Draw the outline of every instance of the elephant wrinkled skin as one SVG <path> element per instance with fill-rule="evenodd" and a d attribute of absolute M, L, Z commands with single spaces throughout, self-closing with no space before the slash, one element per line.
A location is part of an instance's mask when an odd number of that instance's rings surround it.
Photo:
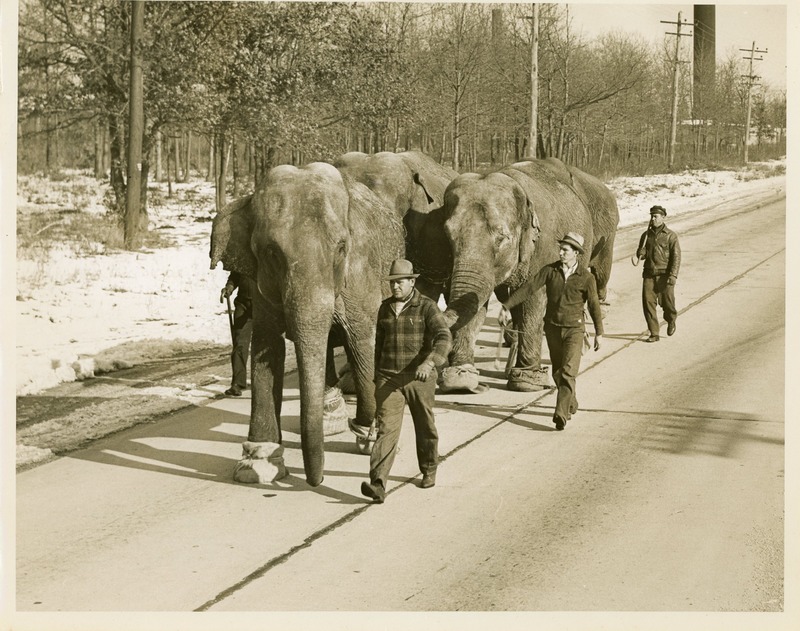
<path fill-rule="evenodd" d="M 558 258 L 558 240 L 569 230 L 584 236 L 588 251 L 578 259 L 580 264 L 591 268 L 596 277 L 601 298 L 605 296 L 611 269 L 614 240 L 620 214 L 613 194 L 596 178 L 551 158 L 546 160 L 526 160 L 485 175 L 466 173 L 454 179 L 446 190 L 444 205 L 429 214 L 421 231 L 417 255 L 423 275 L 418 283 L 422 291 L 436 293 L 443 287 L 448 305 L 445 315 L 453 328 L 454 344 L 450 359 L 451 368 L 471 367 L 474 361 L 474 344 L 485 318 L 487 305 L 493 291 L 503 301 L 532 274 Z M 508 387 L 514 390 L 534 390 L 549 386 L 546 370 L 541 367 L 541 351 L 545 302 L 544 290 L 540 291 L 512 310 L 513 329 L 517 331 L 518 347 L 516 363 L 509 374 Z"/>
<path fill-rule="evenodd" d="M 283 164 L 270 170 L 252 195 L 233 202 L 215 217 L 212 230 L 211 269 L 221 260 L 226 270 L 238 271 L 256 279 L 258 291 L 254 297 L 254 321 L 252 341 L 252 403 L 248 442 L 252 454 L 254 444 L 281 443 L 280 419 L 285 355 L 284 335 L 295 344 L 299 377 L 301 441 L 306 479 L 312 487 L 322 483 L 324 466 L 323 405 L 330 334 L 342 337 L 355 380 L 357 395 L 356 420 L 369 425 L 375 415 L 374 378 L 375 316 L 385 292 L 380 279 L 391 260 L 404 255 L 402 222 L 379 196 L 328 163 L 312 163 L 301 168 Z M 252 476 L 237 479 L 253 482 Z"/>

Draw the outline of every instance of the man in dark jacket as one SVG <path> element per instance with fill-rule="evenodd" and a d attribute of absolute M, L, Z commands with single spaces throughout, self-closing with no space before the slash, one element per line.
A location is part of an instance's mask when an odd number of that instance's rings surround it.
<path fill-rule="evenodd" d="M 656 305 L 661 305 L 667 326 L 667 336 L 673 335 L 676 330 L 677 311 L 675 305 L 674 291 L 681 262 L 681 251 L 677 235 L 664 224 L 666 211 L 661 205 L 655 205 L 650 209 L 651 219 L 648 229 L 642 234 L 636 253 L 632 258 L 632 263 L 637 266 L 639 259 L 644 259 L 642 301 L 644 315 L 650 334 L 646 341 L 651 343 L 659 341 L 659 322 Z"/>
<path fill-rule="evenodd" d="M 568 232 L 559 242 L 559 261 L 546 265 L 514 292 L 503 304 L 503 308 L 508 310 L 520 304 L 541 287 L 545 287 L 547 300 L 544 321 L 544 331 L 548 346 L 552 368 L 552 376 L 557 388 L 557 398 L 553 420 L 556 430 L 563 430 L 573 414 L 577 413 L 576 378 L 579 372 L 585 331 L 584 305 L 586 303 L 595 328 L 594 351 L 599 350 L 603 333 L 602 314 L 598 297 L 595 277 L 587 267 L 579 265 L 578 256 L 584 252 L 584 238 L 575 232 Z"/>
<path fill-rule="evenodd" d="M 420 275 L 414 273 L 412 263 L 404 259 L 397 259 L 392 263 L 388 278 L 392 295 L 381 303 L 377 317 L 375 356 L 375 376 L 377 416 L 377 437 L 370 456 L 370 482 L 362 482 L 361 493 L 378 503 L 384 502 L 387 481 L 396 453 L 405 405 L 409 406 L 415 429 L 417 459 L 422 475 L 421 488 L 429 488 L 435 485 L 438 462 L 438 437 L 433 410 L 437 377 L 437 367 L 445 364 L 452 345 L 452 337 L 447 323 L 438 305 L 415 289 L 415 279 Z M 351 420 L 350 429 L 358 436 L 365 437 L 370 429 L 354 424 Z"/>
<path fill-rule="evenodd" d="M 220 299 L 221 303 L 232 295 L 233 291 L 238 289 L 234 304 L 233 324 L 231 329 L 232 341 L 231 361 L 232 371 L 231 387 L 224 394 L 238 398 L 247 387 L 247 364 L 251 341 L 253 312 L 252 305 L 252 292 L 254 288 L 254 282 L 247 277 L 236 272 L 232 272 L 221 292 Z"/>

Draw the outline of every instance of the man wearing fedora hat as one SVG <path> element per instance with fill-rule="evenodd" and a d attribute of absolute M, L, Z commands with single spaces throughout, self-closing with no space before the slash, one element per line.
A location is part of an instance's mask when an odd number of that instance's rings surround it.
<path fill-rule="evenodd" d="M 370 481 L 362 483 L 361 492 L 379 504 L 384 501 L 386 485 L 395 456 L 403 418 L 404 408 L 407 403 L 414 423 L 418 464 L 423 476 L 420 487 L 425 488 L 434 487 L 438 462 L 438 437 L 433 410 L 437 376 L 435 367 L 445 364 L 452 345 L 452 337 L 447 323 L 438 305 L 415 289 L 415 281 L 419 274 L 414 273 L 412 262 L 397 258 L 392 264 L 387 278 L 392 295 L 381 303 L 377 318 L 375 353 L 375 369 L 377 437 L 370 456 Z M 370 430 L 351 424 L 351 430 L 358 435 L 359 429 Z"/>
<path fill-rule="evenodd" d="M 563 430 L 567 422 L 578 409 L 576 394 L 576 378 L 579 372 L 585 329 L 584 303 L 587 307 L 595 328 L 594 351 L 599 350 L 603 333 L 602 315 L 594 276 L 585 264 L 579 264 L 579 256 L 584 254 L 584 236 L 570 231 L 559 242 L 559 261 L 546 265 L 514 292 L 503 304 L 503 308 L 508 310 L 522 303 L 534 292 L 544 285 L 546 293 L 546 305 L 544 319 L 544 330 L 549 350 L 553 380 L 557 388 L 557 397 L 553 420 L 556 430 Z"/>
<path fill-rule="evenodd" d="M 659 331 L 660 327 L 657 312 L 657 304 L 661 305 L 667 326 L 667 335 L 672 336 L 676 330 L 677 310 L 675 306 L 674 292 L 681 261 L 681 251 L 677 234 L 665 226 L 664 219 L 667 213 L 664 207 L 655 204 L 650 210 L 651 219 L 647 230 L 642 234 L 636 253 L 630 261 L 636 266 L 640 259 L 644 259 L 643 273 L 642 306 L 650 336 L 645 340 L 650 343 L 659 341 Z"/>

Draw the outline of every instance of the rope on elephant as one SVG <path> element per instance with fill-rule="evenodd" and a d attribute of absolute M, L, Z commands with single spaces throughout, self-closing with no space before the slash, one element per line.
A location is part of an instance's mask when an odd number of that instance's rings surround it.
<path fill-rule="evenodd" d="M 496 355 L 494 365 L 495 370 L 500 371 L 502 369 L 507 377 L 511 368 L 516 361 L 518 349 L 520 331 L 512 328 L 508 325 L 509 323 L 500 322 L 500 326 L 498 338 L 496 346 Z M 504 368 L 501 361 L 502 347 L 508 332 L 512 340 Z"/>

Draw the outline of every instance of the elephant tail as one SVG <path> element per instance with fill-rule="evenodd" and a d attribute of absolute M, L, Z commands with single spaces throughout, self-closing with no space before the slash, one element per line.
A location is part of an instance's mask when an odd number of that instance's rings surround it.
<path fill-rule="evenodd" d="M 595 260 L 603 250 L 606 244 L 607 240 L 606 234 L 599 238 L 597 242 L 594 246 L 591 253 L 590 260 L 591 261 Z"/>

